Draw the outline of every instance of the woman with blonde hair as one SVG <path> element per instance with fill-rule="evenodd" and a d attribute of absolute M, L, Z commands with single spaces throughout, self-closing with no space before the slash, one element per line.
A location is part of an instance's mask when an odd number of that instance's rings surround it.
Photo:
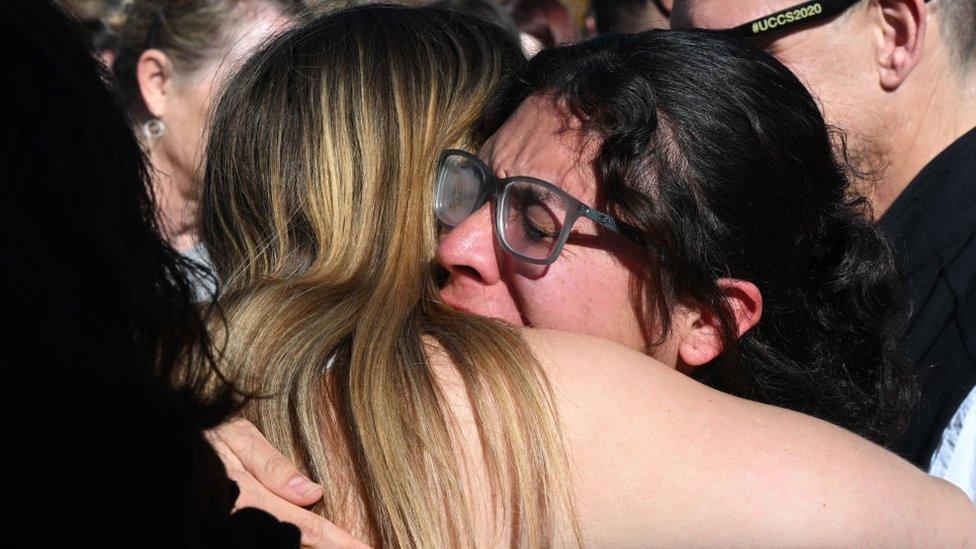
<path fill-rule="evenodd" d="M 721 394 L 634 351 L 590 337 L 512 328 L 448 309 L 437 298 L 432 185 L 436 159 L 444 149 L 476 147 L 501 121 L 497 98 L 507 96 L 505 83 L 522 62 L 518 46 L 497 27 L 438 9 L 371 5 L 328 15 L 291 30 L 249 61 L 229 84 L 217 107 L 207 154 L 202 234 L 224 288 L 219 303 L 227 322 L 215 326 L 225 374 L 247 390 L 265 397 L 253 400 L 243 412 L 283 454 L 323 488 L 324 498 L 311 509 L 366 541 L 379 546 L 621 545 L 830 544 L 973 541 L 972 510 L 963 496 L 874 445 L 818 420 Z M 249 492 L 248 465 L 234 462 L 216 438 L 231 473 Z M 479 188 L 474 182 L 453 187 L 460 195 Z"/>
<path fill-rule="evenodd" d="M 453 359 L 452 381 L 469 390 L 478 424 L 485 427 L 478 445 L 466 449 L 483 453 L 489 478 L 523 526 L 519 535 L 534 546 L 552 538 L 559 508 L 569 503 L 561 441 L 543 378 L 516 331 L 486 319 L 467 318 L 436 302 L 433 256 L 438 235 L 430 211 L 431 158 L 446 146 L 474 146 L 486 101 L 524 60 L 518 46 L 499 27 L 443 10 L 376 6 L 337 13 L 293 31 L 255 57 L 231 83 L 218 103 L 206 168 L 203 237 L 224 288 L 219 302 L 228 319 L 224 362 L 246 389 L 277 397 L 253 401 L 246 415 L 325 487 L 326 497 L 317 509 L 362 536 L 383 545 L 420 544 L 443 547 L 478 538 L 472 517 L 492 501 L 467 504 L 463 479 L 476 476 L 454 452 L 462 419 L 445 414 L 444 379 L 428 358 L 432 348 Z"/>

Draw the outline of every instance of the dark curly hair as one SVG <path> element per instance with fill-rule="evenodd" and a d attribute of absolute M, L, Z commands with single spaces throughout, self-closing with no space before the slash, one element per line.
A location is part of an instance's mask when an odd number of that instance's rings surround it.
<path fill-rule="evenodd" d="M 818 416 L 885 445 L 903 430 L 917 393 L 915 378 L 896 353 L 896 339 L 905 319 L 901 287 L 889 248 L 869 220 L 866 200 L 852 193 L 846 169 L 834 154 L 835 135 L 828 129 L 814 99 L 789 69 L 756 48 L 706 31 L 651 31 L 636 35 L 607 35 L 582 44 L 544 51 L 529 63 L 515 100 L 534 94 L 548 94 L 604 140 L 594 167 L 611 210 L 640 229 L 649 243 L 646 250 L 654 275 L 646 277 L 642 290 L 662 339 L 670 329 L 671 312 L 677 303 L 694 303 L 714 313 L 722 330 L 725 352 L 694 374 L 703 382 L 724 392 Z M 737 338 L 733 314 L 716 280 L 723 277 L 752 281 L 761 291 L 764 307 L 762 318 L 752 330 Z"/>
<path fill-rule="evenodd" d="M 238 492 L 201 432 L 226 420 L 244 401 L 229 385 L 219 383 L 205 318 L 194 304 L 194 289 L 187 275 L 200 268 L 169 247 L 160 234 L 145 160 L 106 72 L 88 46 L 83 29 L 48 0 L 8 0 L 0 3 L 0 46 L 14 52 L 4 70 L 14 84 L 0 88 L 3 141 L 0 164 L 4 179 L 0 189 L 0 296 L 7 319 L 0 333 L 0 362 L 7 390 L 3 400 L 8 421 L 4 442 L 14 450 L 2 476 L 7 539 L 30 539 L 38 546 L 84 547 L 274 547 L 298 545 L 298 530 L 253 509 L 230 516 Z M 220 388 L 200 397 L 214 383 Z"/>

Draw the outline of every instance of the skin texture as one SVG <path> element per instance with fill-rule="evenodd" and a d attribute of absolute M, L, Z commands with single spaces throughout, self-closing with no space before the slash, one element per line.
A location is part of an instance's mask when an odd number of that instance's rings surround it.
<path fill-rule="evenodd" d="M 948 45 L 939 23 L 938 1 L 927 5 L 921 0 L 879 0 L 859 3 L 841 16 L 756 43 L 792 69 L 820 102 L 828 122 L 844 130 L 856 168 L 872 173 L 862 189 L 872 202 L 875 217 L 880 217 L 919 171 L 941 151 L 976 124 L 976 71 L 962 67 L 950 58 Z M 671 20 L 673 28 L 726 29 L 797 4 L 790 0 L 756 0 L 729 2 L 722 0 L 675 0 Z"/>
<path fill-rule="evenodd" d="M 944 522 L 947 543 L 973 542 L 976 512 L 958 489 L 942 481 L 930 478 L 888 452 L 838 428 L 800 414 L 735 398 L 711 389 L 633 351 L 608 342 L 561 332 L 525 332 L 553 385 L 558 412 L 563 423 L 580 498 L 579 508 L 586 545 L 615 547 L 657 545 L 667 546 L 776 545 L 836 546 L 846 544 L 915 545 L 926 543 L 921 518 L 937 513 Z M 593 364 L 600 364 L 600 376 L 592 375 Z"/>
<path fill-rule="evenodd" d="M 276 10 L 262 4 L 256 4 L 249 9 L 247 17 L 231 47 L 192 73 L 184 74 L 177 72 L 171 59 L 162 51 L 153 49 L 145 51 L 138 62 L 137 75 L 144 102 L 151 114 L 165 122 L 166 130 L 162 137 L 154 141 L 146 140 L 153 172 L 153 182 L 157 200 L 162 216 L 164 234 L 174 247 L 185 251 L 196 244 L 200 179 L 203 160 L 205 137 L 204 133 L 210 108 L 222 82 L 246 57 L 268 38 L 288 27 L 292 22 Z"/>

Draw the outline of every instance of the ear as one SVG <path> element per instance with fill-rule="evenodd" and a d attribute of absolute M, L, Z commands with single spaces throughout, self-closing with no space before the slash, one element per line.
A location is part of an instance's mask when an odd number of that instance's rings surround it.
<path fill-rule="evenodd" d="M 163 117 L 172 94 L 173 80 L 173 66 L 167 55 L 160 50 L 148 49 L 142 53 L 137 63 L 136 76 L 143 101 L 151 115 L 157 117 Z"/>
<path fill-rule="evenodd" d="M 927 11 L 924 0 L 878 0 L 878 23 L 880 32 L 878 37 L 877 56 L 880 83 L 884 90 L 892 91 L 898 88 L 908 76 L 921 58 L 927 24 Z"/>
<path fill-rule="evenodd" d="M 686 308 L 678 315 L 676 327 L 678 338 L 678 357 L 684 369 L 705 365 L 720 355 L 725 350 L 718 319 L 714 313 L 697 308 Z M 742 336 L 758 322 L 762 314 L 762 297 L 760 291 L 753 283 L 738 279 L 724 278 L 717 281 L 717 286 L 721 289 L 734 317 L 735 329 L 737 337 Z"/>

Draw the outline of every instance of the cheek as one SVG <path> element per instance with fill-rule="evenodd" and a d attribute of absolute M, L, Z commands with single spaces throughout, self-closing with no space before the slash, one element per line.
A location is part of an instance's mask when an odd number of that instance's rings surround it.
<path fill-rule="evenodd" d="M 522 313 L 528 323 L 535 327 L 561 330 L 591 335 L 614 341 L 643 352 L 646 348 L 645 331 L 636 311 L 633 290 L 634 274 L 614 257 L 604 253 L 591 253 L 587 250 L 568 257 L 564 255 L 541 277 L 535 278 L 516 273 L 512 275 L 512 286 Z"/>
<path fill-rule="evenodd" d="M 178 92 L 174 99 L 175 106 L 172 114 L 167 122 L 167 132 L 172 138 L 171 142 L 180 163 L 186 169 L 191 169 L 201 162 L 204 145 L 204 130 L 209 111 L 212 93 L 212 88 L 209 82 L 192 83 Z"/>

